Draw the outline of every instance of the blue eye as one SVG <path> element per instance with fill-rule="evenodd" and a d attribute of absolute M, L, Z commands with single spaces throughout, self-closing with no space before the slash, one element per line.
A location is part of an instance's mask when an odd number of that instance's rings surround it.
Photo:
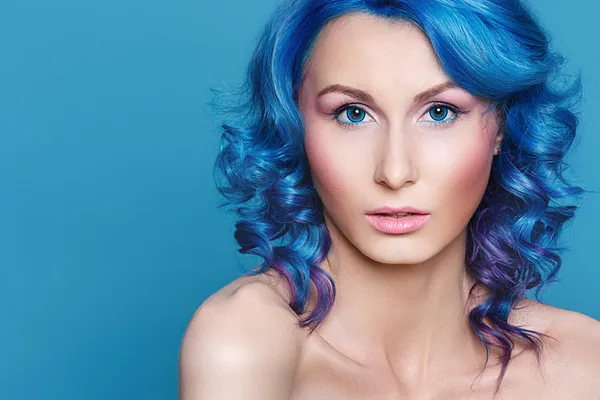
<path fill-rule="evenodd" d="M 364 119 L 365 113 L 366 115 L 365 111 L 359 108 L 353 107 L 351 107 L 346 110 L 346 116 L 353 122 L 360 122 Z"/>
<path fill-rule="evenodd" d="M 425 114 L 430 116 L 432 120 L 424 122 L 436 128 L 441 127 L 448 126 L 457 120 L 463 113 L 462 111 L 455 107 L 448 104 L 440 103 L 434 103 Z M 344 104 L 329 115 L 333 115 L 336 122 L 345 128 L 352 128 L 364 124 L 362 121 L 369 115 L 367 111 L 358 105 Z M 452 118 L 446 119 L 450 110 L 453 114 Z"/>
<path fill-rule="evenodd" d="M 445 107 L 435 106 L 437 107 L 432 107 L 429 112 L 429 114 L 434 120 L 438 121 L 442 120 L 446 117 L 448 113 L 448 109 Z M 440 113 L 441 111 L 442 116 L 436 115 L 433 114 L 435 113 Z M 434 113 L 431 112 L 434 111 Z"/>
<path fill-rule="evenodd" d="M 357 106 L 345 105 L 341 108 L 337 109 L 334 113 L 337 122 L 346 125 L 360 125 L 363 120 L 368 113 L 362 108 Z M 340 118 L 340 114 L 346 117 L 348 122 Z"/>
<path fill-rule="evenodd" d="M 443 104 L 434 104 L 428 111 L 428 115 L 434 120 L 428 123 L 434 125 L 447 124 L 451 123 L 463 113 L 455 107 L 449 105 Z M 445 119 L 448 115 L 448 111 L 450 111 L 455 115 L 451 118 L 446 120 Z"/>

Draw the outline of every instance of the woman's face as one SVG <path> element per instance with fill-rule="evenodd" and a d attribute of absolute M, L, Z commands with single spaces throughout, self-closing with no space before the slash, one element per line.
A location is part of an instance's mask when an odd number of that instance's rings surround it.
<path fill-rule="evenodd" d="M 432 257 L 464 232 L 465 228 L 481 200 L 489 178 L 498 128 L 492 112 L 485 118 L 482 113 L 488 103 L 457 87 L 451 87 L 425 97 L 417 95 L 448 81 L 425 34 L 413 25 L 403 22 L 392 22 L 365 14 L 346 14 L 329 23 L 322 32 L 314 46 L 299 95 L 299 108 L 304 118 L 306 150 L 314 183 L 324 205 L 327 219 L 357 248 L 368 257 L 382 263 L 419 263 Z M 385 234 L 371 227 L 365 213 L 383 206 L 400 207 L 411 206 L 430 214 L 426 223 L 417 231 L 399 235 Z M 349 89 L 344 93 L 330 85 L 341 85 Z"/>

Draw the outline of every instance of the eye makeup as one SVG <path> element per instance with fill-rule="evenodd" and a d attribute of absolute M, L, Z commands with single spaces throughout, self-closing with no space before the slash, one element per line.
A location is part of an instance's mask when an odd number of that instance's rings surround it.
<path fill-rule="evenodd" d="M 454 105 L 442 102 L 434 102 L 426 111 L 423 115 L 429 114 L 433 118 L 431 112 L 434 110 L 446 110 L 444 117 L 448 115 L 448 111 L 453 113 L 451 118 L 446 120 L 435 120 L 423 122 L 423 123 L 427 124 L 436 129 L 448 127 L 458 121 L 466 113 Z M 331 112 L 326 113 L 331 116 L 334 121 L 345 129 L 354 129 L 359 126 L 365 125 L 365 123 L 359 122 L 345 122 L 340 119 L 340 114 L 345 111 L 352 110 L 357 110 L 361 112 L 365 115 L 369 115 L 368 111 L 358 104 L 350 103 L 346 103 Z"/>

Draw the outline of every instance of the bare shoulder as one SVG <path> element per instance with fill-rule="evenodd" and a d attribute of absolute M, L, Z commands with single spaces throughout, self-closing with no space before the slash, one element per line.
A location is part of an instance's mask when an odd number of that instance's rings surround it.
<path fill-rule="evenodd" d="M 539 331 L 554 337 L 556 341 L 552 341 L 544 348 L 545 356 L 545 368 L 550 378 L 549 386 L 554 388 L 556 392 L 571 396 L 577 393 L 580 399 L 600 399 L 600 335 L 600 321 L 578 312 L 551 306 L 527 299 L 523 304 L 523 310 L 529 309 L 521 314 L 521 321 L 531 320 L 533 328 L 544 328 Z"/>
<path fill-rule="evenodd" d="M 600 377 L 600 321 L 594 319 L 584 314 L 574 311 L 555 308 L 554 310 L 556 317 L 553 331 L 561 344 L 558 361 L 562 362 L 563 366 L 568 367 L 568 371 L 572 373 L 571 380 L 577 381 L 594 391 L 589 394 L 595 394 L 596 398 L 600 398 L 600 382 L 597 377 Z"/>
<path fill-rule="evenodd" d="M 198 309 L 190 320 L 182 341 L 179 357 L 179 400 L 206 399 L 286 399 L 292 391 L 299 357 L 301 335 L 297 325 L 298 319 L 278 292 L 263 277 L 241 277 L 209 297 Z"/>

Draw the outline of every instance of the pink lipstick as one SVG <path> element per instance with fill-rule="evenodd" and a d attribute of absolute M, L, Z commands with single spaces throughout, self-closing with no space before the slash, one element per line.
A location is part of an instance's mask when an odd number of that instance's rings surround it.
<path fill-rule="evenodd" d="M 375 210 L 368 212 L 366 216 L 368 221 L 375 229 L 384 233 L 393 234 L 400 234 L 412 232 L 418 230 L 428 219 L 430 215 L 413 207 L 391 208 L 393 207 L 382 207 Z"/>

